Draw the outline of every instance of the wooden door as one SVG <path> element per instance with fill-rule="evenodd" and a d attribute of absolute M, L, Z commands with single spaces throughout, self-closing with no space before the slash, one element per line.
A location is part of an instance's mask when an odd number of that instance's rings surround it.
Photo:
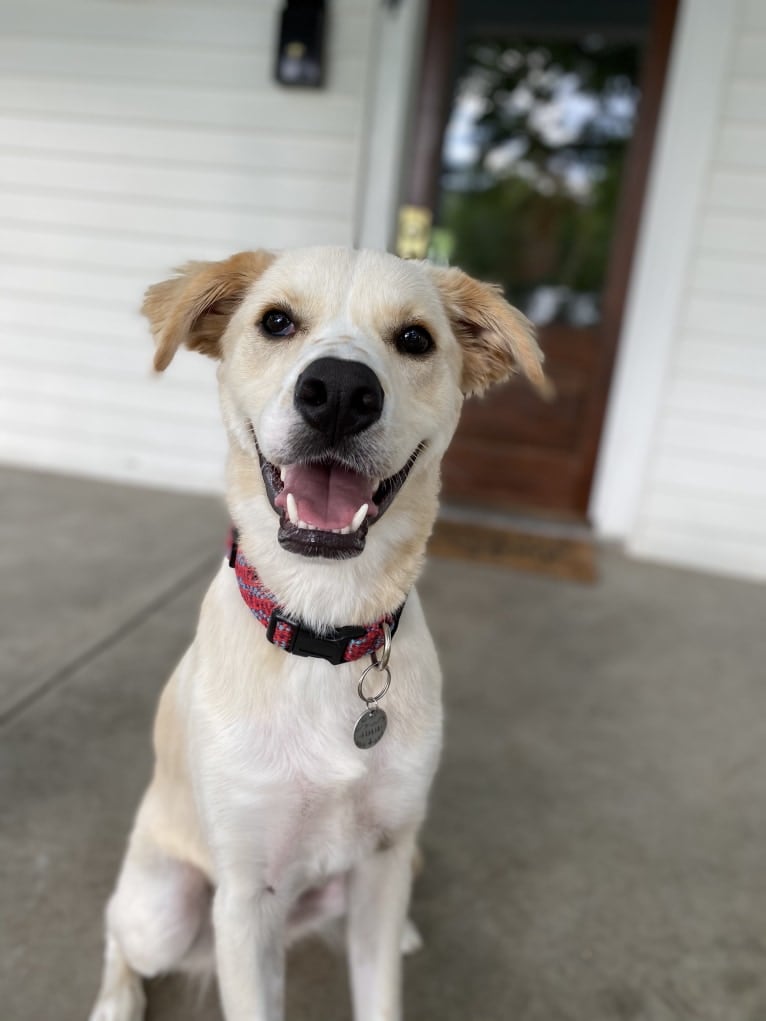
<path fill-rule="evenodd" d="M 535 321 L 557 397 L 546 403 L 521 381 L 513 381 L 484 398 L 469 400 L 444 468 L 445 496 L 453 502 L 581 519 L 585 517 L 608 393 L 675 18 L 675 0 L 572 0 L 563 6 L 555 0 L 432 0 L 416 116 L 408 201 L 434 210 L 434 251 L 479 277 L 502 283 L 507 296 Z"/>

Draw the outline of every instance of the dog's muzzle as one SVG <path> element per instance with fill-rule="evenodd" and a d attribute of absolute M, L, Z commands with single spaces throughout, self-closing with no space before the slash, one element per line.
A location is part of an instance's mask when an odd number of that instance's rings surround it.
<path fill-rule="evenodd" d="M 302 371 L 295 385 L 293 400 L 302 423 L 290 434 L 284 463 L 274 464 L 262 455 L 254 427 L 250 424 L 269 501 L 279 517 L 278 541 L 285 550 L 306 556 L 339 559 L 357 556 L 363 551 L 369 527 L 383 515 L 406 480 L 425 443 L 420 442 L 401 469 L 386 479 L 375 474 L 377 439 L 366 432 L 381 419 L 385 399 L 382 385 L 371 368 L 360 362 L 327 357 L 315 360 Z"/>
<path fill-rule="evenodd" d="M 339 559 L 357 556 L 363 551 L 369 527 L 383 515 L 406 480 L 425 443 L 420 442 L 401 469 L 386 479 L 375 474 L 376 439 L 366 432 L 381 419 L 385 394 L 376 374 L 365 363 L 328 357 L 315 360 L 302 371 L 295 385 L 293 401 L 302 423 L 291 434 L 284 463 L 276 464 L 263 457 L 252 422 L 250 427 L 257 451 L 269 501 L 279 517 L 278 540 L 283 549 L 306 556 Z"/>

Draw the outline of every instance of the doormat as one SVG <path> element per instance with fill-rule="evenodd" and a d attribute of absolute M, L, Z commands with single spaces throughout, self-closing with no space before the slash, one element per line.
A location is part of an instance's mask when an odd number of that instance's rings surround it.
<path fill-rule="evenodd" d="M 499 528 L 469 522 L 439 519 L 428 546 L 428 554 L 489 564 L 496 566 L 539 573 L 591 584 L 597 579 L 594 545 L 589 539 L 543 534 L 506 527 Z"/>

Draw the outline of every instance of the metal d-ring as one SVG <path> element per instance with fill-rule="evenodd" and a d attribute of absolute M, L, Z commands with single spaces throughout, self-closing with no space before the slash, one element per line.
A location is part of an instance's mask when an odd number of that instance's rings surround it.
<path fill-rule="evenodd" d="M 392 637 L 390 627 L 388 623 L 384 621 L 381 626 L 384 638 L 383 650 L 379 660 L 375 649 L 370 653 L 373 666 L 380 671 L 387 669 L 392 645 Z"/>
<path fill-rule="evenodd" d="M 388 666 L 381 666 L 377 663 L 373 661 L 363 672 L 358 683 L 358 694 L 360 699 L 367 704 L 368 707 L 374 706 L 387 692 L 391 683 L 391 673 Z M 372 670 L 385 671 L 386 677 L 385 683 L 383 687 L 376 695 L 369 697 L 365 696 L 363 689 L 363 685 L 367 675 Z"/>

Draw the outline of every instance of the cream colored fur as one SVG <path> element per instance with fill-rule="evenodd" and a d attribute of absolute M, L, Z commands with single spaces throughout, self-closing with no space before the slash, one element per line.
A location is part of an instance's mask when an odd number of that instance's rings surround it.
<path fill-rule="evenodd" d="M 390 724 L 378 746 L 360 751 L 351 736 L 363 707 L 355 687 L 367 660 L 336 666 L 276 649 L 240 598 L 234 573 L 224 561 L 203 602 L 196 637 L 165 688 L 155 720 L 155 773 L 138 811 L 117 886 L 108 907 L 104 976 L 91 1021 L 140 1021 L 144 1011 L 143 977 L 202 966 L 212 946 L 226 1021 L 282 1021 L 284 949 L 290 939 L 329 918 L 345 914 L 355 1021 L 398 1021 L 401 1017 L 401 947 L 417 938 L 406 924 L 415 844 L 441 749 L 440 668 L 414 586 L 437 510 L 440 462 L 456 427 L 464 394 L 505 378 L 518 368 L 541 386 L 540 354 L 525 320 L 494 290 L 454 270 L 444 271 L 377 253 L 312 249 L 281 254 L 243 253 L 221 263 L 189 264 L 177 277 L 149 289 L 144 307 L 157 342 L 156 366 L 164 369 L 181 343 L 219 359 L 218 380 L 229 445 L 227 500 L 246 557 L 290 613 L 317 627 L 373 622 L 408 598 L 391 654 L 392 687 L 382 702 Z M 286 434 L 295 421 L 294 386 L 302 368 L 322 355 L 362 361 L 376 372 L 385 393 L 384 413 L 368 432 L 381 478 L 397 473 L 420 442 L 426 446 L 382 520 L 371 525 L 363 554 L 348 560 L 311 559 L 286 551 L 276 541 L 278 519 L 266 496 L 253 436 L 267 460 L 281 464 Z M 402 355 L 392 341 L 397 329 L 413 321 L 428 328 L 436 348 L 423 358 Z M 266 338 L 257 324 L 271 306 L 290 307 L 301 326 L 294 338 Z"/>

